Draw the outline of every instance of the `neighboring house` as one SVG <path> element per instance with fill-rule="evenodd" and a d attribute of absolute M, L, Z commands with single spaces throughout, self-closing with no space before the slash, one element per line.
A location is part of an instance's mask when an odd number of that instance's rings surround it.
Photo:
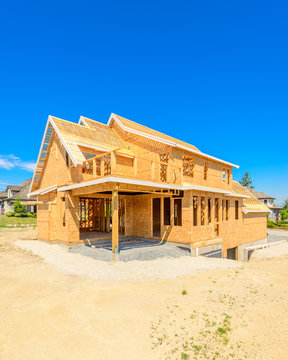
<path fill-rule="evenodd" d="M 18 185 L 8 185 L 5 192 L 0 192 L 0 207 L 1 215 L 5 215 L 7 211 L 14 211 L 14 204 L 17 198 L 19 198 L 21 202 L 24 202 L 36 200 L 36 197 L 28 198 L 28 195 L 32 180 L 31 178 Z M 36 212 L 36 205 L 25 205 L 26 207 L 26 212 Z"/>
<path fill-rule="evenodd" d="M 3 191 L 1 192 L 0 193 L 0 216 L 3 215 L 4 215 L 4 201 L 3 201 L 6 197 L 7 199 L 7 192 Z"/>
<path fill-rule="evenodd" d="M 216 254 L 223 257 L 244 259 L 247 244 L 263 243 L 267 239 L 266 215 L 270 210 L 238 183 L 232 180 L 232 169 L 239 167 L 231 163 L 203 153 L 194 146 L 151 129 L 112 113 L 107 125 L 81 116 L 78 125 L 49 115 L 31 187 L 31 196 L 37 196 L 38 211 L 37 220 L 38 239 L 73 243 L 88 240 L 112 239 L 112 253 L 118 253 L 118 237 L 143 237 L 185 244 L 191 248 L 192 254 Z"/>
<path fill-rule="evenodd" d="M 277 221 L 281 220 L 281 213 L 282 208 L 274 204 L 274 202 L 275 198 L 268 195 L 263 192 L 259 192 L 249 188 L 249 191 L 259 200 L 263 203 L 270 209 L 270 213 L 268 214 L 268 218 L 273 221 Z"/>

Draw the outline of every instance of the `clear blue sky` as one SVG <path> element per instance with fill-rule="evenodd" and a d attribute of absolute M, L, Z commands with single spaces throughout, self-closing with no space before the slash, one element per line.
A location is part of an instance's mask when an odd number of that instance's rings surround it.
<path fill-rule="evenodd" d="M 113 112 L 193 144 L 202 151 L 240 165 L 240 170 L 234 170 L 234 179 L 240 179 L 245 171 L 249 171 L 257 190 L 266 192 L 277 197 L 278 204 L 288 195 L 288 51 L 287 6 L 285 1 L 136 1 L 6 1 L 1 4 L 0 35 L 1 39 L 0 76 L 1 95 L 0 190 L 4 188 L 6 183 L 19 183 L 32 175 L 31 170 L 37 157 L 46 121 L 49 114 L 75 122 L 83 115 L 105 123 Z"/>

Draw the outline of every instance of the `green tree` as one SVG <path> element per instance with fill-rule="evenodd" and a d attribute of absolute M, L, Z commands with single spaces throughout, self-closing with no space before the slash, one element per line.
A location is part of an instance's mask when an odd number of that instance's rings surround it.
<path fill-rule="evenodd" d="M 288 210 L 284 210 L 286 209 L 282 210 L 281 209 L 280 215 L 281 213 L 281 220 L 285 220 L 288 219 Z"/>
<path fill-rule="evenodd" d="M 20 199 L 21 198 L 16 198 L 16 199 L 13 206 L 14 208 L 14 212 L 17 213 L 21 213 L 25 212 L 26 208 L 25 206 L 21 204 Z"/>
<path fill-rule="evenodd" d="M 282 204 L 283 209 L 288 210 L 288 198 L 286 198 L 283 202 L 283 206 Z"/>
<path fill-rule="evenodd" d="M 239 182 L 242 186 L 246 186 L 250 188 L 254 189 L 254 186 L 252 186 L 252 181 L 248 172 L 249 171 L 246 171 L 242 178 Z"/>

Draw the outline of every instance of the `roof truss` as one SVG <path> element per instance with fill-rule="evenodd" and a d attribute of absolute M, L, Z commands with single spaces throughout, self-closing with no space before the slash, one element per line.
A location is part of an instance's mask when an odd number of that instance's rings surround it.
<path fill-rule="evenodd" d="M 56 125 L 53 120 L 52 116 L 49 115 L 46 126 L 40 149 L 37 161 L 37 164 L 34 172 L 33 177 L 31 184 L 29 193 L 38 189 L 43 173 L 43 170 L 46 162 L 49 149 L 51 145 L 51 140 L 54 134 L 57 134 L 64 147 L 68 154 L 73 164 L 77 167 L 77 163 L 75 160 L 64 139 Z"/>

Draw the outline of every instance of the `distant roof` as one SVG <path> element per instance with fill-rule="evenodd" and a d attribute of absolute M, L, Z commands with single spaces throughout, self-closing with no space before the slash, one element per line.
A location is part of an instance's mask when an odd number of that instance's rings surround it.
<path fill-rule="evenodd" d="M 259 199 L 275 199 L 274 197 L 270 196 L 263 192 L 259 192 L 255 190 L 248 187 L 246 187 L 248 190 L 249 191 L 256 197 Z"/>
<path fill-rule="evenodd" d="M 13 199 L 20 198 L 20 200 L 36 200 L 36 196 L 35 198 L 31 197 L 29 199 L 28 195 L 30 187 L 30 186 L 32 179 L 29 179 L 25 181 L 21 184 L 25 184 L 19 188 L 21 188 L 19 192 L 13 196 L 11 197 L 9 197 L 9 199 Z"/>
<path fill-rule="evenodd" d="M 1 193 L 0 191 L 0 199 L 6 198 L 7 196 L 7 192 L 2 191 Z"/>
<path fill-rule="evenodd" d="M 267 205 L 270 209 L 279 210 L 283 209 L 284 208 L 276 205 L 274 205 L 270 206 L 269 204 Z"/>
<path fill-rule="evenodd" d="M 11 191 L 20 191 L 22 188 L 22 186 L 18 185 L 8 185 L 6 189 L 7 192 L 9 188 Z"/>
<path fill-rule="evenodd" d="M 256 198 L 252 191 L 250 190 L 254 190 L 247 187 L 244 187 L 236 181 L 232 181 L 232 189 L 236 192 L 243 195 L 247 195 L 251 197 L 243 199 L 243 212 L 248 211 L 246 212 L 252 211 L 257 212 L 255 211 L 265 212 L 265 210 L 268 214 L 270 211 L 268 207 Z"/>
<path fill-rule="evenodd" d="M 11 196 L 8 198 L 8 194 L 6 190 L 6 192 L 0 192 L 0 198 L 3 200 L 9 199 L 13 200 L 17 198 L 20 198 L 20 200 L 28 200 L 28 199 L 32 200 L 36 200 L 37 199 L 32 197 L 28 198 L 27 194 L 28 195 L 30 187 L 32 180 L 32 178 L 26 180 L 25 181 L 18 185 L 9 185 L 7 186 L 7 190 L 9 189 L 14 192 L 17 191 L 17 192 L 15 195 Z"/>

